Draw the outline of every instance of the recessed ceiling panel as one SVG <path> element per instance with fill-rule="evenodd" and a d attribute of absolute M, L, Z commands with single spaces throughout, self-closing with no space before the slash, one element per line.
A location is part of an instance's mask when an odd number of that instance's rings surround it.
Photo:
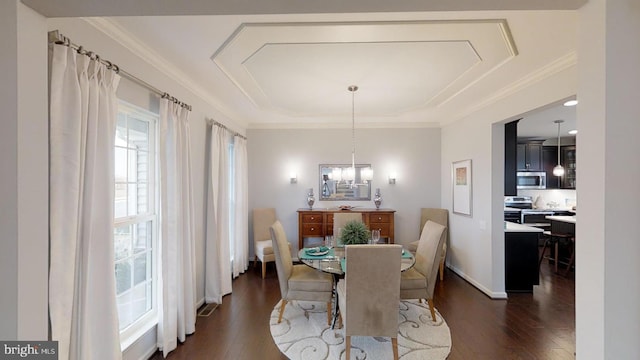
<path fill-rule="evenodd" d="M 244 66 L 269 105 L 287 112 L 298 114 L 326 113 L 332 115 L 342 114 L 345 110 L 344 100 L 350 100 L 344 84 L 357 84 L 362 90 L 357 94 L 359 107 L 369 113 L 391 115 L 425 105 L 441 91 L 481 60 L 467 41 L 450 41 L 446 42 L 391 42 L 343 43 L 267 44 L 245 61 Z M 389 97 L 397 98 L 393 102 L 381 101 Z M 398 72 L 397 69 L 412 69 L 406 72 Z"/>
<path fill-rule="evenodd" d="M 338 117 L 350 112 L 351 97 L 346 88 L 353 83 L 361 88 L 356 94 L 359 107 L 371 115 L 392 116 L 414 111 L 426 112 L 443 104 L 517 55 L 506 22 L 502 20 L 462 21 L 319 23 L 243 24 L 212 57 L 213 61 L 229 78 L 259 109 L 288 116 L 315 117 Z"/>

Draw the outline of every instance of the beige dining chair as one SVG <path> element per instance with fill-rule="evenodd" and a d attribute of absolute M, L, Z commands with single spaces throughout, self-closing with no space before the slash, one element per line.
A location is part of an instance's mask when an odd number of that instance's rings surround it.
<path fill-rule="evenodd" d="M 421 217 L 419 231 L 421 232 L 426 222 L 430 220 L 446 227 L 444 243 L 443 244 L 443 249 L 439 264 L 439 270 L 440 280 L 444 281 L 444 267 L 446 259 L 447 245 L 448 240 L 449 226 L 448 222 L 449 214 L 447 209 L 437 208 L 421 208 Z M 417 250 L 419 240 L 416 240 L 408 245 L 407 249 L 414 254 Z"/>
<path fill-rule="evenodd" d="M 345 245 L 346 269 L 345 278 L 338 283 L 337 288 L 340 314 L 344 328 L 345 338 L 346 360 L 350 358 L 351 336 L 364 336 L 387 337 L 391 338 L 394 359 L 398 359 L 398 343 L 397 345 L 400 294 L 400 275 L 402 247 L 396 244 L 382 245 Z"/>
<path fill-rule="evenodd" d="M 340 234 L 340 229 L 344 227 L 348 222 L 353 221 L 358 221 L 363 222 L 362 213 L 354 213 L 346 211 L 344 212 L 337 212 L 333 214 L 333 235 L 339 238 Z"/>
<path fill-rule="evenodd" d="M 438 263 L 441 258 L 446 231 L 446 227 L 430 220 L 428 220 L 423 228 L 415 256 L 415 263 L 414 267 L 401 273 L 401 278 L 400 295 L 401 299 L 426 299 L 428 303 L 433 321 L 435 322 L 436 318 L 433 300 L 433 294 L 438 273 Z"/>
<path fill-rule="evenodd" d="M 266 269 L 266 263 L 275 261 L 275 257 L 273 249 L 272 240 L 269 228 L 277 220 L 276 216 L 276 212 L 274 208 L 257 208 L 253 210 L 253 231 L 254 251 L 255 255 L 254 262 L 254 268 L 256 265 L 259 259 L 262 264 L 262 278 L 265 279 Z"/>
<path fill-rule="evenodd" d="M 278 220 L 269 228 L 273 239 L 273 246 L 275 257 L 276 267 L 282 299 L 278 320 L 280 324 L 286 306 L 288 302 L 293 300 L 326 302 L 327 306 L 327 322 L 330 326 L 332 317 L 333 278 L 330 274 L 315 270 L 308 266 L 303 264 L 293 265 L 290 247 L 284 229 Z"/>

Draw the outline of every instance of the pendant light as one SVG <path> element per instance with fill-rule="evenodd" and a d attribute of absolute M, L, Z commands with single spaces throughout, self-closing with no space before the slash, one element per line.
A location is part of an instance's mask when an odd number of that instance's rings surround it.
<path fill-rule="evenodd" d="M 348 88 L 352 95 L 352 146 L 351 163 L 351 167 L 345 170 L 346 175 L 343 173 L 342 179 L 349 181 L 352 188 L 359 183 L 358 182 L 356 176 L 355 149 L 355 93 L 358 89 L 358 86 L 354 85 L 350 85 Z M 372 168 L 368 167 L 366 168 L 362 168 L 360 174 L 360 181 L 364 183 L 368 183 L 372 180 L 373 174 Z"/>
<path fill-rule="evenodd" d="M 555 120 L 554 123 L 556 123 L 558 128 L 558 141 L 557 145 L 558 149 L 557 154 L 557 160 L 558 158 L 557 164 L 554 168 L 553 171 L 553 175 L 557 176 L 559 177 L 564 175 L 565 171 L 564 167 L 560 164 L 560 125 L 565 121 L 561 120 Z"/>

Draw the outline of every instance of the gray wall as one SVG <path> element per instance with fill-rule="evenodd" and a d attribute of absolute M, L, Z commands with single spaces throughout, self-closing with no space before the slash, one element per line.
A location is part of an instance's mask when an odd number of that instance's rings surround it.
<path fill-rule="evenodd" d="M 247 131 L 248 139 L 249 183 L 249 208 L 264 207 L 274 207 L 294 250 L 297 250 L 298 225 L 296 209 L 307 207 L 306 195 L 309 188 L 313 188 L 317 200 L 319 191 L 319 164 L 327 163 L 346 164 L 351 163 L 351 129 L 293 129 L 285 130 L 263 129 L 252 129 Z M 405 244 L 418 239 L 419 231 L 420 207 L 440 207 L 440 130 L 435 128 L 415 128 L 411 129 L 356 129 L 356 163 L 370 163 L 374 171 L 373 190 L 380 188 L 383 198 L 382 207 L 395 209 L 395 242 Z M 333 207 L 344 204 L 373 208 L 373 201 L 356 201 L 350 202 L 332 201 L 316 202 L 315 207 Z M 397 181 L 395 185 L 388 184 L 388 172 L 397 172 Z M 291 172 L 297 173 L 298 184 L 290 184 L 289 176 Z"/>

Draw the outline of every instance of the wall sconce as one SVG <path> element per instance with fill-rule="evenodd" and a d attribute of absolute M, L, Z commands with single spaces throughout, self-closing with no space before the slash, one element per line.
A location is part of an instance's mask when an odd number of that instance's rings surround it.
<path fill-rule="evenodd" d="M 388 177 L 389 184 L 396 184 L 397 173 L 393 172 L 389 174 L 389 179 Z"/>
<path fill-rule="evenodd" d="M 296 184 L 297 182 L 297 174 L 295 173 L 290 173 L 290 183 L 292 184 Z"/>

